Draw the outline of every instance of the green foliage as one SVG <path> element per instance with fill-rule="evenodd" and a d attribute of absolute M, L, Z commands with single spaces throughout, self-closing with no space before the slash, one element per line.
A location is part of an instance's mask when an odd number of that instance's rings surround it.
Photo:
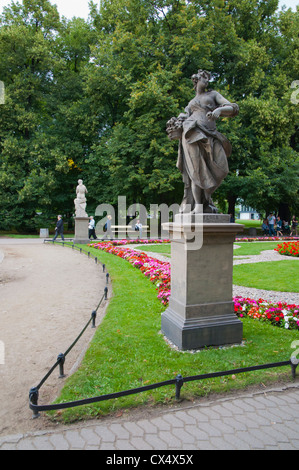
<path fill-rule="evenodd" d="M 74 210 L 71 195 L 74 191 L 80 163 L 84 157 L 85 134 L 81 130 L 86 124 L 79 101 L 82 97 L 83 84 L 79 72 L 81 66 L 89 60 L 89 26 L 82 20 L 74 20 L 66 24 L 61 23 L 56 9 L 47 0 L 41 1 L 24 1 L 23 5 L 15 4 L 5 10 L 0 22 L 0 52 L 1 56 L 0 75 L 5 85 L 5 104 L 1 105 L 0 126 L 0 189 L 3 202 L 0 211 L 0 228 L 4 229 L 15 228 L 33 230 L 39 226 L 49 226 L 50 221 L 55 219 L 57 213 L 70 213 Z M 37 216 L 37 212 L 42 212 L 42 217 Z M 89 114 L 85 105 L 85 114 Z"/>
<path fill-rule="evenodd" d="M 288 204 L 293 213 L 298 209 L 298 107 L 291 101 L 292 83 L 296 79 L 299 64 L 298 47 L 299 14 L 288 10 L 277 13 L 278 0 L 212 0 L 208 2 L 175 0 L 104 0 L 99 10 L 91 1 L 89 22 L 79 18 L 70 20 L 60 19 L 56 8 L 47 0 L 26 0 L 21 4 L 12 2 L 0 19 L 0 80 L 5 83 L 5 104 L 1 105 L 0 124 L 0 187 L 2 202 L 0 211 L 0 228 L 17 227 L 34 228 L 36 224 L 36 210 L 42 211 L 45 219 L 54 219 L 57 213 L 72 215 L 74 192 L 79 174 L 85 181 L 89 190 L 88 211 L 92 212 L 101 202 L 116 203 L 119 195 L 127 196 L 128 203 L 139 202 L 144 204 L 181 202 L 183 188 L 180 174 L 176 167 L 177 144 L 168 140 L 165 130 L 167 120 L 183 111 L 194 94 L 190 77 L 199 67 L 210 70 L 214 73 L 211 86 L 240 107 L 240 115 L 232 120 L 222 118 L 217 127 L 232 141 L 233 151 L 229 161 L 230 173 L 215 194 L 220 207 L 229 207 L 229 213 L 238 197 L 261 212 L 277 209 L 280 203 Z"/>

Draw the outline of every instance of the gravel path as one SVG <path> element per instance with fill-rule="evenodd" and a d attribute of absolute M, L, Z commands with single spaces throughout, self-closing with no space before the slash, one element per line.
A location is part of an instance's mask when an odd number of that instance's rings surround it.
<path fill-rule="evenodd" d="M 32 420 L 28 397 L 30 388 L 36 386 L 56 361 L 58 354 L 65 352 L 77 337 L 90 318 L 92 312 L 96 307 L 104 291 L 105 279 L 102 269 L 86 256 L 65 247 L 44 245 L 38 240 L 18 240 L 0 239 L 0 343 L 5 346 L 4 364 L 0 362 L 0 436 L 19 432 L 32 431 L 48 424 L 46 419 Z M 65 364 L 65 374 L 70 375 L 76 368 L 96 330 L 89 327 L 68 355 Z M 65 380 L 58 379 L 59 372 L 57 368 L 43 387 L 39 404 L 48 404 L 56 397 Z M 98 325 L 104 313 L 104 305 L 99 308 L 96 323 Z"/>

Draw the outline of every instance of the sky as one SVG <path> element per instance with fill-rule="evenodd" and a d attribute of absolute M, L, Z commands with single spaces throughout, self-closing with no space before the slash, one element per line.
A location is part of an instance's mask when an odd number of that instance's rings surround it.
<path fill-rule="evenodd" d="M 59 12 L 61 16 L 65 16 L 66 18 L 70 19 L 75 16 L 87 19 L 89 12 L 89 0 L 50 0 L 52 4 L 56 4 Z M 299 5 L 299 0 L 280 0 L 279 4 L 280 6 L 285 5 L 290 8 L 294 11 L 296 10 L 296 5 Z M 0 14 L 1 14 L 4 6 L 8 6 L 11 2 L 11 0 L 0 0 Z M 99 4 L 99 0 L 93 0 L 95 4 Z"/>

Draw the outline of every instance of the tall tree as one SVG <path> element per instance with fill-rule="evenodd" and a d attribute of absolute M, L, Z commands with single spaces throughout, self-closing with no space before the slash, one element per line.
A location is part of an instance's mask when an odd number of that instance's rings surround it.
<path fill-rule="evenodd" d="M 0 25 L 0 52 L 1 56 L 0 77 L 5 82 L 6 98 L 0 117 L 0 188 L 2 196 L 0 223 L 1 228 L 10 228 L 14 227 L 32 229 L 41 224 L 48 224 L 59 212 L 72 214 L 73 208 L 73 194 L 80 168 L 80 162 L 84 161 L 88 137 L 85 136 L 87 124 L 88 110 L 81 107 L 83 85 L 80 70 L 89 60 L 91 34 L 89 25 L 79 19 L 61 22 L 56 7 L 51 5 L 48 0 L 24 0 L 22 5 L 14 2 L 9 8 L 4 9 Z"/>
<path fill-rule="evenodd" d="M 24 0 L 23 4 L 12 3 L 11 7 L 4 9 L 4 13 L 1 18 L 0 41 L 0 52 L 1 58 L 0 75 L 5 84 L 5 103 L 2 107 L 0 119 L 0 145 L 1 155 L 0 178 L 0 188 L 4 198 L 1 208 L 1 215 L 0 220 L 1 228 L 16 226 L 30 227 L 37 213 L 49 205 L 51 201 L 50 195 L 53 188 L 54 178 L 53 174 L 57 168 L 62 166 L 61 155 L 55 155 L 49 141 L 45 136 L 45 131 L 43 123 L 47 114 L 47 96 L 52 80 L 53 58 L 51 52 L 54 36 L 59 27 L 59 16 L 55 7 L 45 0 Z"/>
<path fill-rule="evenodd" d="M 33 226 L 40 211 L 49 219 L 59 212 L 72 214 L 75 185 L 79 175 L 86 181 L 89 190 L 88 210 L 92 211 L 101 202 L 117 203 L 117 195 L 126 195 L 129 204 L 138 200 L 144 204 L 180 202 L 183 190 L 180 173 L 176 168 L 177 144 L 168 140 L 165 130 L 167 120 L 181 112 L 194 94 L 190 76 L 200 68 L 213 71 L 212 87 L 240 106 L 240 115 L 234 120 L 221 119 L 217 127 L 232 141 L 233 151 L 229 161 L 230 173 L 214 196 L 232 212 L 238 197 L 262 212 L 288 206 L 293 212 L 298 206 L 298 107 L 291 101 L 292 87 L 298 68 L 298 14 L 288 10 L 277 13 L 278 0 L 212 0 L 205 2 L 198 0 L 102 0 L 100 11 L 91 1 L 90 22 L 80 19 L 60 20 L 56 9 L 46 0 L 24 0 L 23 4 L 13 3 L 5 10 L 0 23 L 0 79 L 6 84 L 6 102 L 1 106 L 0 125 L 0 154 L 1 226 Z"/>
<path fill-rule="evenodd" d="M 298 186 L 298 153 L 292 144 L 298 120 L 298 108 L 291 103 L 291 84 L 298 69 L 298 28 L 299 15 L 289 10 L 276 14 L 277 1 L 267 2 L 227 2 L 239 37 L 242 41 L 239 51 L 240 59 L 228 63 L 222 74 L 227 78 L 229 87 L 240 105 L 240 115 L 238 121 L 232 124 L 233 155 L 230 161 L 230 175 L 216 194 L 221 198 L 225 197 L 229 202 L 229 211 L 232 212 L 238 197 L 261 212 L 266 212 L 280 210 L 282 216 L 287 216 L 287 211 L 282 212 L 282 207 L 294 210 L 298 205 L 298 191 L 294 191 L 294 187 Z M 287 176 L 285 171 L 287 167 L 291 170 Z M 277 178 L 282 180 L 277 185 Z M 221 126 L 227 126 L 224 121 Z"/>

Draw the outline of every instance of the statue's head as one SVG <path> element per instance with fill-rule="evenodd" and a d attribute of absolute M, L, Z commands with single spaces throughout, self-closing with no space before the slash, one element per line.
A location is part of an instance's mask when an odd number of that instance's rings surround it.
<path fill-rule="evenodd" d="M 205 70 L 200 69 L 199 68 L 198 73 L 192 75 L 191 79 L 193 82 L 195 90 L 199 80 L 202 80 L 206 82 L 206 86 L 208 86 L 208 83 L 211 77 L 211 73 Z"/>
<path fill-rule="evenodd" d="M 82 184 L 83 182 L 82 178 L 81 180 L 80 178 L 78 181 L 79 184 Z"/>

